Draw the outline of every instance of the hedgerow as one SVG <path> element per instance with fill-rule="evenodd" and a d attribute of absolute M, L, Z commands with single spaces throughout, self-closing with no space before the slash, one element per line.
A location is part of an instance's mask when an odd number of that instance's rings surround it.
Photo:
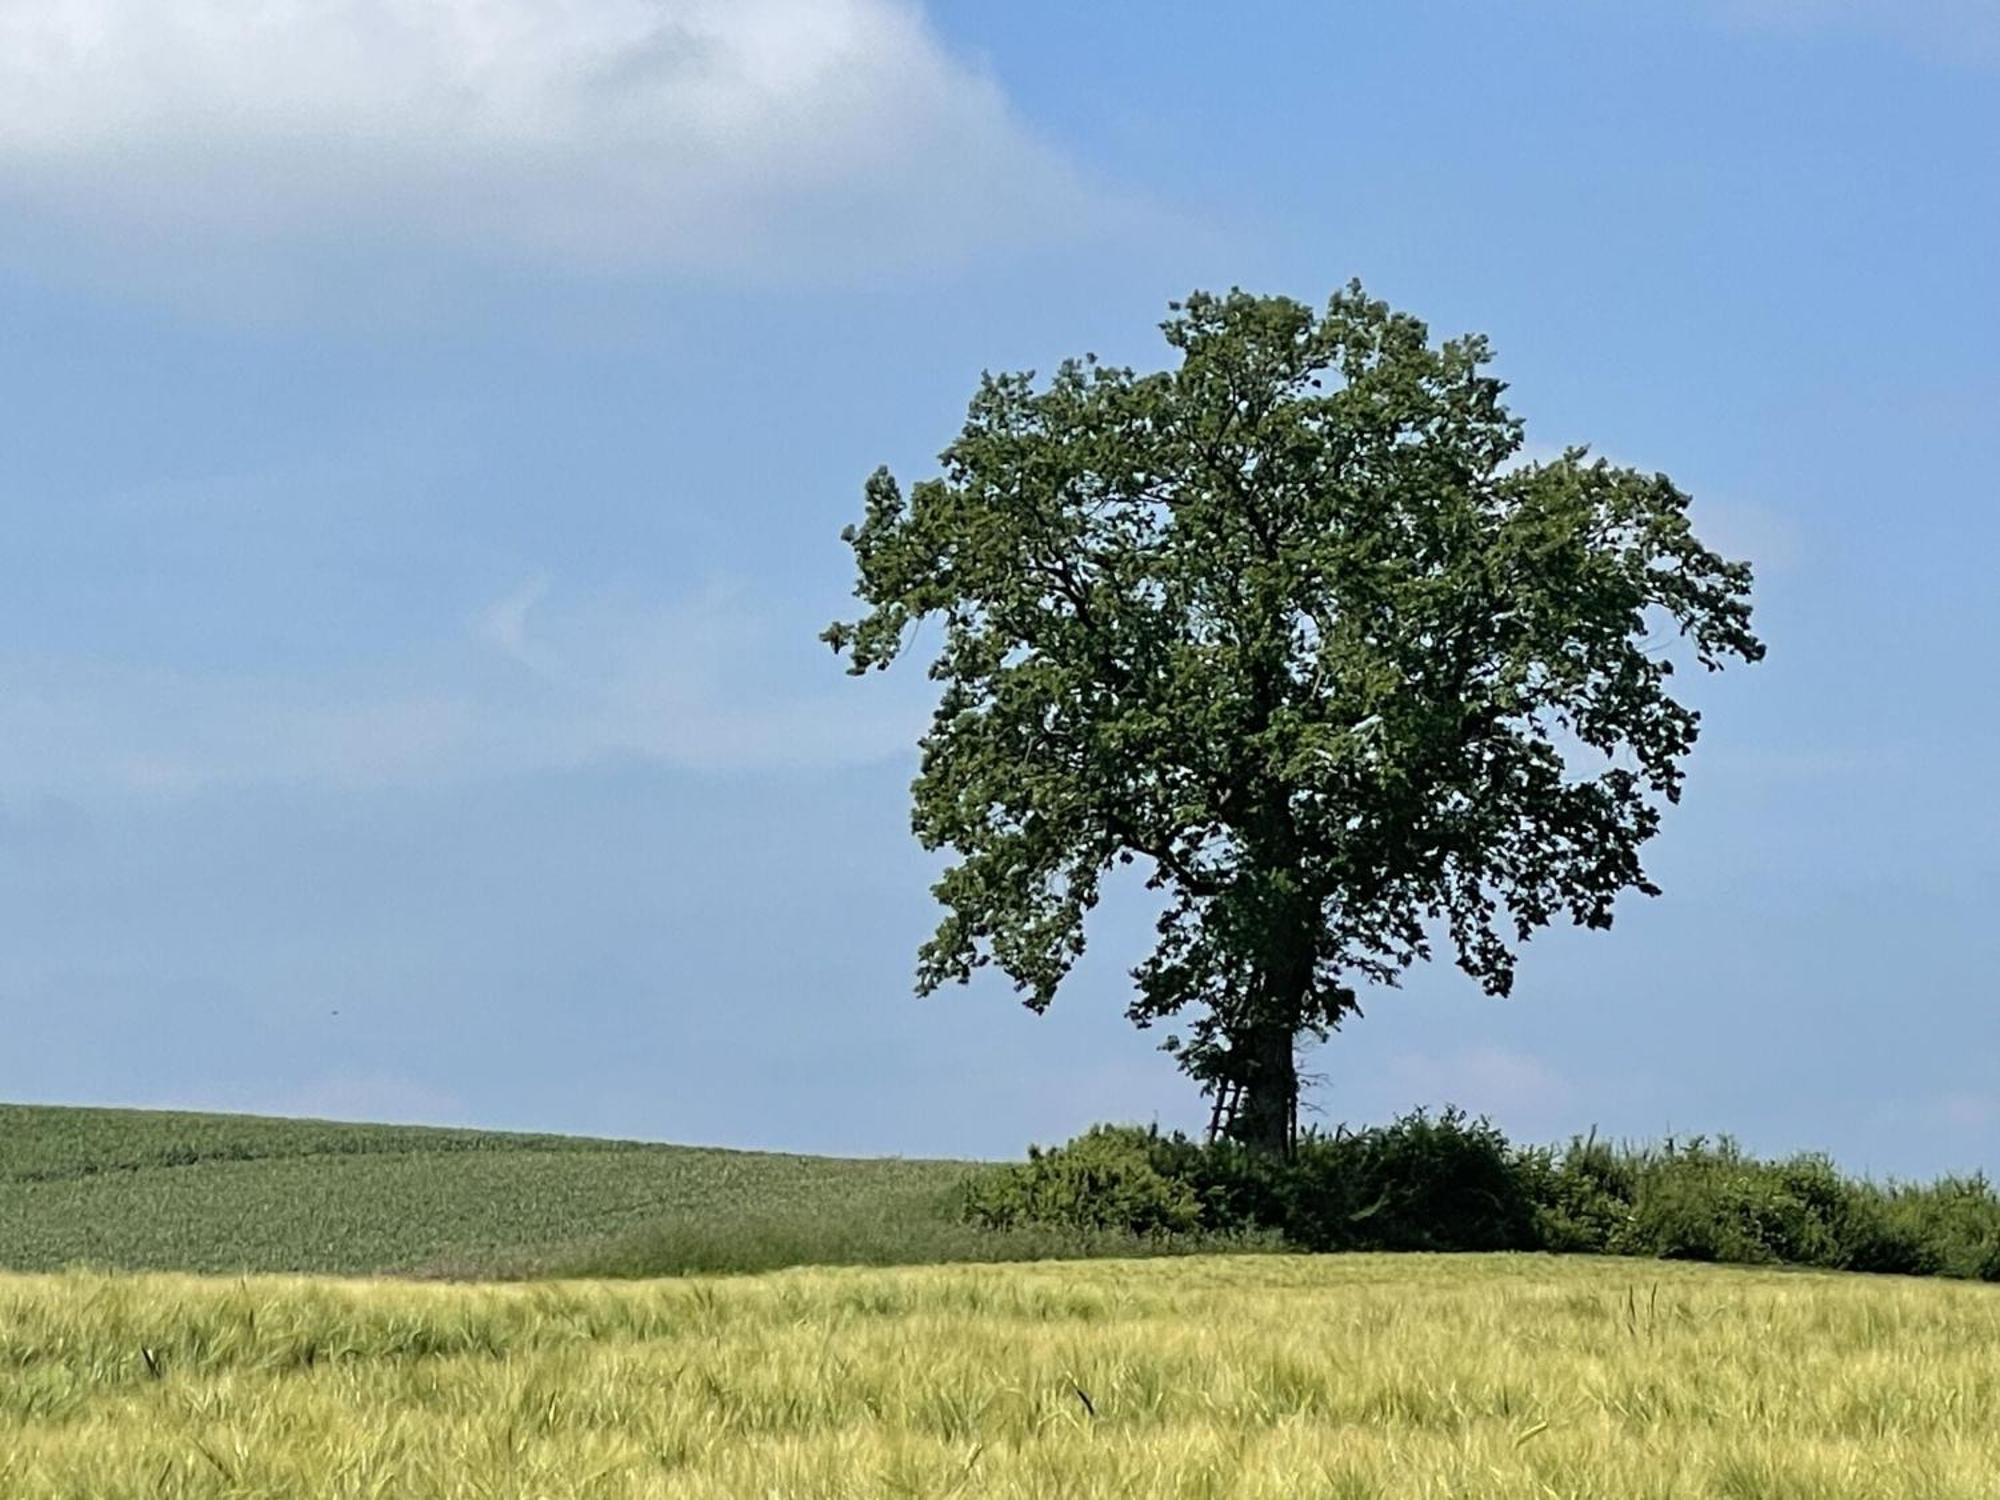
<path fill-rule="evenodd" d="M 1543 1251 L 1820 1268 L 2000 1281 L 2000 1199 L 1984 1176 L 1949 1177 L 1924 1185 L 1847 1177 L 1821 1154 L 1759 1159 L 1727 1138 L 1698 1137 L 1647 1146 L 1614 1146 L 1589 1136 L 1560 1147 L 1515 1147 L 1489 1122 L 1449 1108 L 1436 1115 L 1417 1110 L 1380 1127 L 1305 1136 L 1288 1158 L 1134 1126 L 1097 1126 L 1064 1146 L 1032 1150 L 1028 1161 L 975 1176 L 964 1191 L 963 1216 L 980 1227 L 1014 1229 L 1036 1226 L 1157 1238 L 1185 1234 L 1272 1235 L 1301 1250 Z"/>

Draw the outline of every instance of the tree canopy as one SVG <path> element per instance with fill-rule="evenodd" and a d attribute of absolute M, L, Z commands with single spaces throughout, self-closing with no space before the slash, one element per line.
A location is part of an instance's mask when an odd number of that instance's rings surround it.
<path fill-rule="evenodd" d="M 1655 892 L 1639 856 L 1679 793 L 1700 716 L 1671 693 L 1676 656 L 1711 669 L 1764 654 L 1751 629 L 1751 569 L 1702 545 L 1675 483 L 1569 450 L 1551 461 L 1522 462 L 1523 424 L 1506 410 L 1483 337 L 1432 343 L 1425 325 L 1353 285 L 1317 309 L 1284 297 L 1194 294 L 1161 325 L 1177 362 L 1148 374 L 1080 358 L 1039 384 L 1032 373 L 985 375 L 938 474 L 904 490 L 885 469 L 868 479 L 863 520 L 848 529 L 865 612 L 824 632 L 854 674 L 890 665 L 929 619 L 943 624 L 930 675 L 941 687 L 913 790 L 914 833 L 952 859 L 934 889 L 944 915 L 918 959 L 922 992 L 997 965 L 1034 1009 L 1047 1008 L 1085 946 L 1085 922 L 1111 869 L 1137 861 L 1161 899 L 1157 946 L 1133 974 L 1132 1020 L 1189 1019 L 1168 1045 L 1204 1086 L 1242 1091 L 1242 1135 L 1281 1148 L 1295 1127 L 1298 1045 L 1356 1013 L 1362 986 L 1390 984 L 1441 945 L 1491 994 L 1510 991 L 1519 943 L 1556 919 L 1607 928 L 1622 891 Z"/>

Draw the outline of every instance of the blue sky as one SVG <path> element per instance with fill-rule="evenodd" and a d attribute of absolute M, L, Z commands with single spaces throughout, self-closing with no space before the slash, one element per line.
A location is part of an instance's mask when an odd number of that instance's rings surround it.
<path fill-rule="evenodd" d="M 1121 1012 L 1146 913 L 1120 900 L 1055 1013 L 1030 1017 L 998 983 L 917 1001 L 909 989 L 931 867 L 907 836 L 906 788 L 926 702 L 920 670 L 853 683 L 813 637 L 846 603 L 850 564 L 837 538 L 876 462 L 916 475 L 955 430 L 976 375 L 1084 352 L 1152 364 L 1169 298 L 1231 283 L 1318 299 L 1351 276 L 1445 332 L 1487 331 L 1537 448 L 1577 441 L 1678 478 L 1711 541 L 1756 560 L 1767 663 L 1702 687 L 1709 731 L 1653 864 L 1667 895 L 1628 902 L 1611 934 L 1550 934 L 1528 950 L 1514 1000 L 1489 1001 L 1449 970 L 1420 974 L 1312 1058 L 1324 1120 L 1458 1101 L 1526 1137 L 1731 1130 L 1762 1150 L 1819 1146 L 1876 1173 L 2000 1167 L 2000 795 L 1995 794 L 2000 436 L 2000 13 L 1975 0 L 1566 0 L 1362 7 L 861 0 L 284 0 L 250 28 L 227 0 L 20 0 L 0 11 L 0 1097 L 470 1122 L 808 1150 L 1004 1154 L 1108 1116 L 1194 1126 L 1200 1101 Z"/>

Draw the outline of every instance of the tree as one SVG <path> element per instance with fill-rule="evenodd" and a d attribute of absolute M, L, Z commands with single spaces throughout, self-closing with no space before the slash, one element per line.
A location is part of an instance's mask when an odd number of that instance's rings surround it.
<path fill-rule="evenodd" d="M 890 665 L 926 619 L 943 622 L 931 675 L 942 687 L 913 788 L 913 829 L 925 847 L 954 856 L 934 890 L 944 916 L 918 958 L 921 993 L 996 964 L 1037 1012 L 1047 1007 L 1085 945 L 1085 919 L 1113 867 L 1139 861 L 1162 900 L 1157 947 L 1135 971 L 1134 1022 L 1193 1017 L 1166 1046 L 1205 1088 L 1239 1091 L 1238 1134 L 1260 1147 L 1288 1150 L 1296 1125 L 1298 1047 L 1358 1013 L 1360 985 L 1391 985 L 1441 943 L 1490 994 L 1510 992 L 1517 945 L 1557 918 L 1607 928 L 1622 891 L 1656 893 L 1639 856 L 1678 798 L 1700 715 L 1669 694 L 1676 645 L 1707 669 L 1764 654 L 1750 627 L 1751 569 L 1700 544 L 1675 484 L 1570 449 L 1554 461 L 1521 463 L 1522 424 L 1507 412 L 1483 337 L 1431 344 L 1426 326 L 1351 285 L 1319 312 L 1285 297 L 1191 295 L 1161 327 L 1179 363 L 1155 374 L 1072 359 L 1038 390 L 1033 373 L 984 376 L 939 475 L 903 491 L 885 469 L 866 482 L 864 520 L 848 529 L 866 613 L 823 634 L 854 675 Z"/>

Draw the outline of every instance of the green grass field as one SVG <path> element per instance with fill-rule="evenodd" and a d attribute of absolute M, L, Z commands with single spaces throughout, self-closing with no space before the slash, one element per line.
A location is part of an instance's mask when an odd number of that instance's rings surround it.
<path fill-rule="evenodd" d="M 16 1500 L 242 1500 L 291 1496 L 647 1500 L 909 1496 L 1266 1500 L 1307 1496 L 1796 1500 L 1990 1500 L 2000 1476 L 2000 1288 L 1942 1282 L 1536 1257 L 1259 1256 L 1008 1266 L 810 1270 L 721 1279 L 476 1286 L 375 1281 L 92 1276 L 0 1277 L 0 1493 Z"/>
<path fill-rule="evenodd" d="M 1004 1265 L 907 1265 L 1107 1252 L 1119 1245 L 972 1231 L 950 1213 L 967 1164 L 806 1158 L 519 1135 L 121 1111 L 0 1107 L 0 1361 L 0 1497 L 16 1500 L 276 1500 L 280 1497 L 720 1500 L 724 1497 L 1384 1497 L 1718 1497 L 1722 1500 L 1989 1500 L 2000 1491 L 2000 1286 L 1548 1256 L 1188 1256 Z M 181 1274 L 271 1270 L 541 1278 L 506 1281 Z M 760 1275 L 639 1281 L 606 1278 L 810 1264 Z"/>
<path fill-rule="evenodd" d="M 516 1134 L 134 1111 L 0 1106 L 0 1269 L 43 1270 L 83 1265 L 122 1270 L 513 1273 L 551 1268 L 610 1273 L 750 1269 L 809 1260 L 865 1262 L 961 1257 L 977 1249 L 972 1232 L 953 1223 L 945 1199 L 969 1169 L 964 1163 L 831 1159 Z"/>

